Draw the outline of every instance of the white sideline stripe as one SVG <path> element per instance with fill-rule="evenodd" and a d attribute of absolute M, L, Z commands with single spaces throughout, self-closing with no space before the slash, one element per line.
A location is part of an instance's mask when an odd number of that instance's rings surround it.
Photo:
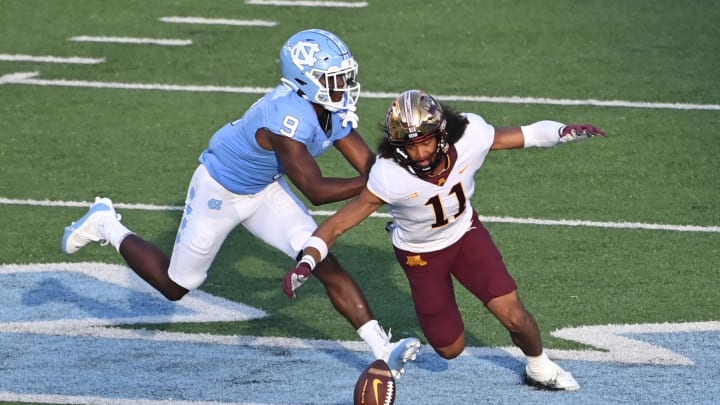
<path fill-rule="evenodd" d="M 84 42 L 118 43 L 139 44 L 150 44 L 168 46 L 184 46 L 192 44 L 192 40 L 178 39 L 165 39 L 143 38 L 119 37 L 93 36 L 77 36 L 68 38 L 69 41 Z"/>
<path fill-rule="evenodd" d="M 105 82 L 55 79 L 56 80 L 37 79 L 39 72 L 18 72 L 0 76 L 0 84 L 6 83 L 48 86 L 102 88 L 133 90 L 150 90 L 173 91 L 239 93 L 244 94 L 265 94 L 272 88 L 256 87 L 242 87 L 199 85 L 178 85 L 131 83 Z M 637 102 L 616 100 L 606 101 L 589 99 L 585 100 L 558 99 L 519 97 L 497 97 L 475 96 L 438 95 L 437 98 L 447 102 L 455 101 L 480 102 L 506 104 L 533 104 L 554 105 L 616 107 L 683 110 L 720 110 L 720 105 L 712 104 L 662 103 Z M 392 99 L 396 97 L 396 93 L 376 92 L 364 92 L 362 97 L 380 99 Z"/>
<path fill-rule="evenodd" d="M 169 23 L 203 24 L 212 25 L 221 25 L 244 26 L 257 26 L 272 27 L 277 25 L 278 22 L 258 20 L 246 20 L 224 19 L 214 19 L 199 17 L 187 17 L 171 16 L 169 17 L 163 17 L 159 18 L 159 21 Z"/>
<path fill-rule="evenodd" d="M 20 54 L 0 54 L 0 61 L 9 61 L 30 62 L 53 63 L 82 64 L 99 64 L 105 62 L 105 58 L 96 58 L 74 57 L 39 56 Z"/>
<path fill-rule="evenodd" d="M 245 4 L 256 5 L 288 6 L 317 7 L 337 7 L 356 8 L 367 7 L 368 3 L 366 2 L 345 2 L 323 1 L 306 1 L 260 0 L 247 0 Z"/>
<path fill-rule="evenodd" d="M 689 232 L 720 233 L 720 226 L 677 225 L 633 222 L 609 222 L 574 220 L 557 220 L 534 218 L 520 218 L 501 216 L 481 216 L 480 220 L 487 223 L 498 223 L 521 224 L 553 226 L 588 227 L 603 228 L 634 229 Z M 60 201 L 0 198 L 0 205 L 21 205 L 51 207 L 68 207 L 87 208 L 93 203 L 85 201 Z M 114 203 L 113 207 L 123 209 L 154 211 L 182 211 L 184 206 L 172 206 L 162 205 Z M 324 211 L 309 211 L 313 216 L 332 216 L 336 211 Z M 389 213 L 372 213 L 371 218 L 391 218 Z"/>

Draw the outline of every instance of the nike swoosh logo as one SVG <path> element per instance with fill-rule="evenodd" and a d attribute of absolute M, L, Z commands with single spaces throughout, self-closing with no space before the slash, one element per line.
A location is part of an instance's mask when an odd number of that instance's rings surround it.
<path fill-rule="evenodd" d="M 378 390 L 378 386 L 382 384 L 382 381 L 379 379 L 375 378 L 373 381 L 373 389 L 375 397 L 375 403 L 380 403 L 379 399 Z"/>
<path fill-rule="evenodd" d="M 460 169 L 459 170 L 459 174 L 462 174 L 468 167 L 469 166 L 465 166 Z"/>

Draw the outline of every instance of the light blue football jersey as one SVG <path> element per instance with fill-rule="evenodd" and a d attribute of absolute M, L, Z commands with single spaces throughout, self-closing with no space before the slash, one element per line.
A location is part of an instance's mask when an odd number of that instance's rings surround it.
<path fill-rule="evenodd" d="M 227 124 L 217 131 L 210 140 L 208 148 L 200 155 L 200 162 L 206 166 L 211 176 L 227 189 L 237 194 L 255 194 L 284 174 L 283 170 L 275 152 L 264 149 L 257 143 L 255 134 L 258 129 L 265 128 L 278 136 L 286 136 L 304 144 L 311 155 L 317 157 L 329 149 L 334 142 L 348 136 L 352 126 L 342 127 L 341 118 L 337 112 L 332 114 L 331 130 L 327 134 L 321 127 L 312 104 L 287 87 L 280 85 L 254 103 L 240 119 Z"/>

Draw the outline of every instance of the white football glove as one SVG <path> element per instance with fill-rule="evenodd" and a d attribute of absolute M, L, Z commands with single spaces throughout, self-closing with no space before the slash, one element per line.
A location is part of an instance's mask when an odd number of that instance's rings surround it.
<path fill-rule="evenodd" d="M 557 143 L 561 144 L 574 141 L 585 140 L 595 136 L 600 136 L 605 137 L 605 133 L 600 129 L 588 124 L 576 124 L 572 125 L 565 125 L 558 130 L 559 139 Z"/>
<path fill-rule="evenodd" d="M 349 124 L 354 129 L 358 127 L 359 120 L 359 116 L 353 111 L 348 110 L 344 110 L 338 113 L 342 121 L 341 123 L 342 127 L 347 127 Z"/>

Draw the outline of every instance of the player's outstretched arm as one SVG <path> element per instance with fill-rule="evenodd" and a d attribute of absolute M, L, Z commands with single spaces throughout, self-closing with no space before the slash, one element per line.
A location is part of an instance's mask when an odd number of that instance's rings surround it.
<path fill-rule="evenodd" d="M 606 137 L 604 131 L 590 124 L 570 124 L 562 127 L 559 131 L 560 138 L 559 143 L 563 143 L 589 139 L 597 136 Z"/>
<path fill-rule="evenodd" d="M 593 137 L 600 136 L 604 137 L 605 133 L 601 129 L 589 124 L 570 124 L 566 125 L 559 122 L 546 120 L 523 126 L 496 128 L 494 141 L 491 150 L 515 149 L 533 147 L 552 147 L 563 143 L 589 139 Z"/>
<path fill-rule="evenodd" d="M 385 203 L 365 188 L 357 198 L 352 200 L 321 224 L 306 243 L 300 260 L 294 269 L 287 272 L 284 279 L 283 288 L 286 295 L 291 299 L 296 299 L 295 290 L 301 286 L 309 279 L 316 265 L 326 258 L 329 250 L 334 244 L 338 237 L 359 224 Z"/>

